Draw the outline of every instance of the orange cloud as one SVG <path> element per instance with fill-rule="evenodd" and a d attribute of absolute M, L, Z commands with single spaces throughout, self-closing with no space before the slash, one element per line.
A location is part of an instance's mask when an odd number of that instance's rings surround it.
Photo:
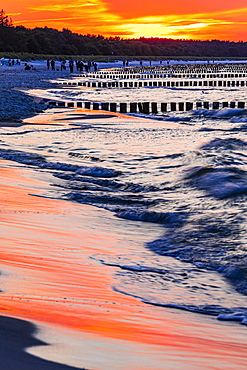
<path fill-rule="evenodd" d="M 240 40 L 247 41 L 247 34 L 246 25 L 247 13 L 246 0 L 235 0 L 234 4 L 221 0 L 202 0 L 198 2 L 191 0 L 177 0 L 177 2 L 165 2 L 161 0 L 146 1 L 140 0 L 126 0 L 122 2 L 115 0 L 73 0 L 69 2 L 65 0 L 25 0 L 25 7 L 22 1 L 17 4 L 15 0 L 9 0 L 8 7 L 16 15 L 12 17 L 15 25 L 20 24 L 32 28 L 37 26 L 42 27 L 46 26 L 59 29 L 68 28 L 75 32 L 83 34 L 101 34 L 107 37 L 117 35 L 127 38 L 150 37 L 162 37 L 188 39 L 202 39 Z"/>

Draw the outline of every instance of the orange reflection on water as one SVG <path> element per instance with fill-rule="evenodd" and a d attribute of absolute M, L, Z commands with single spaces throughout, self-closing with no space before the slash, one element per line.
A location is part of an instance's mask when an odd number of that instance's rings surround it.
<path fill-rule="evenodd" d="M 46 112 L 30 118 L 25 119 L 22 121 L 26 124 L 51 125 L 72 125 L 85 124 L 93 121 L 94 123 L 98 121 L 103 122 L 109 123 L 111 118 L 124 119 L 130 121 L 143 120 L 141 117 L 127 116 L 121 113 L 113 112 L 109 111 L 84 109 L 72 108 L 68 109 L 64 108 L 60 108 Z M 32 94 L 40 94 L 39 90 L 34 90 Z"/>

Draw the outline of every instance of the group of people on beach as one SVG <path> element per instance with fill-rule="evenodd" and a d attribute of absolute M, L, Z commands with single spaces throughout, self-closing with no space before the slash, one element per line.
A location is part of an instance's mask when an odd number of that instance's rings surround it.
<path fill-rule="evenodd" d="M 20 65 L 20 60 L 18 59 L 14 60 L 16 59 L 9 59 L 1 58 L 0 61 L 0 65 L 5 65 L 9 66 Z"/>
<path fill-rule="evenodd" d="M 98 66 L 96 62 L 87 61 L 89 62 L 87 63 L 85 63 L 81 60 L 77 60 L 75 61 L 71 59 L 68 62 L 68 66 L 71 74 L 72 72 L 73 74 L 75 67 L 78 72 L 84 72 L 82 71 L 89 72 L 93 69 L 94 72 L 97 72 L 98 68 Z M 66 60 L 61 60 L 60 63 L 60 68 L 56 69 L 56 65 L 54 60 L 51 60 L 47 59 L 47 70 L 51 69 L 52 70 L 66 70 Z"/>

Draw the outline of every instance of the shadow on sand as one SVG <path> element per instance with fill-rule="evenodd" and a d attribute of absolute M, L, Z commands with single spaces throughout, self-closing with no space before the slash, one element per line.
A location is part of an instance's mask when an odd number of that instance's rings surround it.
<path fill-rule="evenodd" d="M 0 365 L 1 370 L 67 370 L 75 370 L 79 368 L 69 366 L 45 360 L 25 352 L 25 348 L 42 345 L 48 345 L 48 344 L 37 339 L 34 336 L 37 331 L 36 327 L 30 322 L 10 317 L 0 316 L 0 356 L 1 360 Z"/>

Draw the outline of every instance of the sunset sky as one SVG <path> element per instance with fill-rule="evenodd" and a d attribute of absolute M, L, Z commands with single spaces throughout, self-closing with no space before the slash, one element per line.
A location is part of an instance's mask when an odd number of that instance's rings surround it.
<path fill-rule="evenodd" d="M 4 9 L 6 14 L 10 15 L 15 26 L 20 25 L 30 28 L 45 26 L 58 29 L 68 28 L 72 31 L 82 34 L 91 34 L 108 36 L 119 36 L 123 38 L 156 37 L 165 37 L 177 39 L 195 39 L 199 40 L 214 39 L 236 41 L 247 41 L 247 0 L 202 0 L 198 1 L 192 0 L 180 0 L 174 1 L 154 0 L 150 1 L 144 0 L 69 0 L 8 0 Z"/>

